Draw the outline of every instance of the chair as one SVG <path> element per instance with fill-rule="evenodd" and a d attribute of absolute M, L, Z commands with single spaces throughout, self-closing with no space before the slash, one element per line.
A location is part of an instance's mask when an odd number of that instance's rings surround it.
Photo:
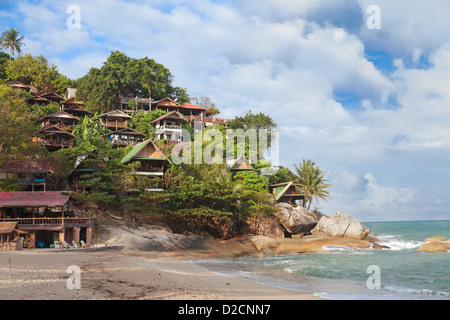
<path fill-rule="evenodd" d="M 74 240 L 73 239 L 72 244 L 73 248 L 79 248 L 79 247 L 78 243 Z"/>
<path fill-rule="evenodd" d="M 66 241 L 62 241 L 62 247 L 66 249 L 69 249 L 70 246 L 68 245 Z"/>
<path fill-rule="evenodd" d="M 57 249 L 62 249 L 61 243 L 59 241 L 55 240 L 54 243 L 54 247 Z"/>
<path fill-rule="evenodd" d="M 81 245 L 81 248 L 86 248 L 87 246 L 83 240 L 80 241 Z"/>

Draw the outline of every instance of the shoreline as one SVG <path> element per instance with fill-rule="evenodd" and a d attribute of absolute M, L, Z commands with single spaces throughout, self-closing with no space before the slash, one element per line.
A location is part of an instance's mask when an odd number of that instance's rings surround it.
<path fill-rule="evenodd" d="M 329 300 L 317 296 L 310 292 L 280 288 L 233 276 L 215 272 L 194 264 L 191 257 L 155 257 L 125 253 L 114 247 L 103 247 L 98 250 L 84 251 L 80 249 L 61 251 L 42 249 L 25 250 L 0 253 L 0 300 L 7 300 Z M 80 266 L 80 289 L 68 289 L 67 282 L 74 283 L 73 273 L 66 268 L 70 266 Z"/>

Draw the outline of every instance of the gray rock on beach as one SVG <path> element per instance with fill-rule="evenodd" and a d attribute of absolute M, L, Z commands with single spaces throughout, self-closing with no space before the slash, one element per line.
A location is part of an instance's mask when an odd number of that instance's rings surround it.
<path fill-rule="evenodd" d="M 286 230 L 288 232 L 294 234 L 300 234 L 308 231 L 314 228 L 319 220 L 319 218 L 312 212 L 306 209 L 301 206 L 294 207 L 286 203 L 279 203 L 275 206 L 281 210 L 275 214 L 280 220 L 280 222 Z"/>
<path fill-rule="evenodd" d="M 315 227 L 311 232 L 313 235 L 317 235 L 331 237 L 337 237 L 344 238 L 361 240 L 366 238 L 369 233 L 369 229 L 365 226 L 355 217 L 351 215 L 337 211 L 333 216 L 329 217 L 324 216 L 320 220 Z"/>

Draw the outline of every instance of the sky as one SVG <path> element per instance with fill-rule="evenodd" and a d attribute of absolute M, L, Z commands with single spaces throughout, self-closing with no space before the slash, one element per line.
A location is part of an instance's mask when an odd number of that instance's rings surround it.
<path fill-rule="evenodd" d="M 149 57 L 169 68 L 174 77 L 172 84 L 186 88 L 191 97 L 209 96 L 221 111 L 221 117 L 233 118 L 250 110 L 271 115 L 280 130 L 280 164 L 291 169 L 303 159 L 311 159 L 325 172 L 331 186 L 331 200 L 318 202 L 317 208 L 330 216 L 338 211 L 354 215 L 362 221 L 386 221 L 450 219 L 450 74 L 450 2 L 446 0 L 433 0 L 433 6 L 424 1 L 388 0 L 155 0 L 9 1 L 0 0 L 0 31 L 15 27 L 25 36 L 23 52 L 43 56 L 56 65 L 61 73 L 73 79 L 83 76 L 92 67 L 100 67 L 112 51 L 118 50 L 133 58 Z"/>

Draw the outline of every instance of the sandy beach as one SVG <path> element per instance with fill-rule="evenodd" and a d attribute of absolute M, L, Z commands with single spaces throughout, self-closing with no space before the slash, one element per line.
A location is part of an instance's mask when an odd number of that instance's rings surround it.
<path fill-rule="evenodd" d="M 322 299 L 307 292 L 277 288 L 209 271 L 193 264 L 188 259 L 169 257 L 155 258 L 126 254 L 116 247 L 103 247 L 105 248 L 64 250 L 44 249 L 23 250 L 14 252 L 0 252 L 0 299 L 23 300 L 127 300 L 280 300 L 317 300 Z M 72 270 L 69 266 L 78 266 L 80 271 L 78 274 Z M 76 278 L 79 274 L 79 289 L 76 288 Z"/>

